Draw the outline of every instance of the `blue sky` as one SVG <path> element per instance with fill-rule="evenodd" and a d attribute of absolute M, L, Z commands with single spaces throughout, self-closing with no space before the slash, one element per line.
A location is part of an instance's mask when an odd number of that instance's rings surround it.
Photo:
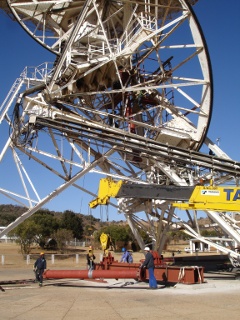
<path fill-rule="evenodd" d="M 208 137 L 215 142 L 219 139 L 220 148 L 234 160 L 240 161 L 240 155 L 238 142 L 240 111 L 239 101 L 240 77 L 239 52 L 240 52 L 240 21 L 239 17 L 240 9 L 240 1 L 236 0 L 199 0 L 194 9 L 204 33 L 208 47 L 212 65 L 214 90 L 214 99 L 212 119 L 208 133 Z M 25 66 L 36 66 L 46 61 L 54 61 L 54 56 L 31 38 L 17 23 L 10 20 L 6 15 L 1 12 L 0 17 L 1 51 L 0 100 L 0 104 L 2 103 L 15 80 L 23 70 Z M 46 206 L 51 210 L 64 210 L 69 209 L 75 212 L 89 213 L 88 204 L 88 200 L 70 201 L 67 203 L 61 203 L 61 197 Z M 123 215 L 119 216 L 110 209 L 108 214 L 105 209 L 98 209 L 91 213 L 96 217 L 105 219 L 109 215 L 109 220 L 118 220 L 123 219 Z"/>

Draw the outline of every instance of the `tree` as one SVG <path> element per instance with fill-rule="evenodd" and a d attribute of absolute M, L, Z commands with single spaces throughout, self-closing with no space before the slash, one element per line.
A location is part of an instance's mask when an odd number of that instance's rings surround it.
<path fill-rule="evenodd" d="M 10 214 L 6 212 L 7 213 L 3 212 L 0 212 L 0 225 L 2 226 L 6 226 L 17 219 L 19 217 L 17 216 L 19 215 L 15 214 L 10 213 Z"/>
<path fill-rule="evenodd" d="M 91 222 L 89 223 L 98 222 L 102 221 L 98 218 L 96 218 L 91 214 L 87 215 L 84 216 L 85 220 Z"/>
<path fill-rule="evenodd" d="M 201 231 L 201 235 L 205 237 L 215 237 L 219 236 L 217 237 L 221 236 L 221 233 L 216 231 L 216 230 L 211 229 L 209 230 L 205 230 L 207 229 Z"/>
<path fill-rule="evenodd" d="M 59 229 L 52 234 L 52 238 L 56 241 L 58 249 L 63 253 L 65 248 L 67 244 L 73 237 L 73 232 L 71 230 L 63 229 Z"/>
<path fill-rule="evenodd" d="M 129 232 L 128 234 L 127 226 L 111 225 L 110 225 L 102 228 L 95 233 L 95 237 L 99 240 L 101 233 L 109 234 L 110 235 L 113 242 L 114 243 L 117 241 L 128 241 L 130 237 Z"/>
<path fill-rule="evenodd" d="M 147 244 L 152 242 L 152 238 L 150 237 L 148 233 L 147 233 L 143 230 L 142 229 L 138 229 L 138 231 L 143 240 L 144 243 Z"/>
<path fill-rule="evenodd" d="M 90 225 L 85 225 L 84 230 L 84 236 L 91 236 L 94 232 L 96 229 L 94 226 Z"/>
<path fill-rule="evenodd" d="M 0 225 L 2 226 L 6 226 L 17 219 L 24 211 L 25 209 L 21 207 L 12 205 L 0 205 Z"/>
<path fill-rule="evenodd" d="M 132 232 L 128 225 L 122 225 L 113 224 L 106 226 L 95 232 L 94 231 L 94 235 L 95 241 L 99 241 L 100 237 L 101 234 L 104 233 L 109 235 L 111 239 L 112 243 L 115 248 L 117 247 L 117 243 L 123 243 L 125 246 L 129 241 L 133 241 L 134 239 Z"/>
<path fill-rule="evenodd" d="M 82 239 L 83 233 L 83 227 L 82 218 L 77 214 L 76 214 L 72 211 L 67 210 L 65 211 L 64 211 L 63 215 L 62 215 L 60 224 L 61 228 L 68 229 L 66 230 L 71 230 L 73 234 L 73 237 L 79 240 Z"/>
<path fill-rule="evenodd" d="M 17 238 L 16 242 L 20 245 L 22 254 L 29 254 L 31 250 L 31 245 L 36 242 L 37 238 L 37 234 L 39 234 L 39 226 L 35 224 L 35 222 L 34 221 L 29 219 L 25 221 L 12 230 L 9 234 L 9 235 L 13 236 L 17 236 Z"/>
<path fill-rule="evenodd" d="M 36 213 L 32 216 L 23 222 L 8 234 L 10 235 L 14 235 L 18 238 L 16 242 L 20 244 L 21 248 L 21 252 L 27 254 L 31 251 L 31 247 L 34 243 L 38 244 L 41 248 L 45 248 L 45 246 L 54 231 L 58 229 L 59 225 L 58 220 L 49 211 L 45 210 L 41 210 Z"/>
<path fill-rule="evenodd" d="M 40 210 L 31 217 L 30 216 L 29 220 L 34 222 L 38 227 L 38 233 L 36 236 L 36 243 L 38 243 L 41 248 L 44 248 L 49 239 L 50 237 L 51 239 L 51 234 L 59 228 L 59 222 L 57 218 L 51 213 L 47 210 Z"/>

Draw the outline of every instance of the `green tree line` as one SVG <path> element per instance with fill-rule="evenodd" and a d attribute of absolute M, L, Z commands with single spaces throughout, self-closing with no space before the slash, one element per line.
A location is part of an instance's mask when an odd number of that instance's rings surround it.
<path fill-rule="evenodd" d="M 71 211 L 65 211 L 61 216 L 56 216 L 50 212 L 45 210 L 40 210 L 34 214 L 19 225 L 10 232 L 8 236 L 13 236 L 17 237 L 16 242 L 20 245 L 22 253 L 30 253 L 32 244 L 37 244 L 40 248 L 45 249 L 58 248 L 59 250 L 63 250 L 65 246 L 66 241 L 69 241 L 73 239 L 82 239 L 83 235 L 83 224 L 81 216 Z"/>
<path fill-rule="evenodd" d="M 132 250 L 138 250 L 139 248 L 130 227 L 126 223 L 118 222 L 102 222 L 91 215 L 76 214 L 73 211 L 67 210 L 62 213 L 41 209 L 23 222 L 8 234 L 11 236 L 16 236 L 17 238 L 16 242 L 20 245 L 22 253 L 29 254 L 33 245 L 36 245 L 45 250 L 50 249 L 59 249 L 62 253 L 65 249 L 66 243 L 74 239 L 83 240 L 90 238 L 100 245 L 100 235 L 103 233 L 110 235 L 112 245 L 115 250 L 119 250 L 123 247 L 131 246 Z M 12 222 L 24 212 L 24 208 L 11 205 L 0 205 L 0 226 L 6 226 Z M 181 240 L 188 240 L 190 236 L 180 230 L 176 231 L 169 231 L 167 237 L 167 244 L 171 241 L 177 243 Z M 140 229 L 139 232 L 145 244 L 151 243 L 151 238 L 149 238 L 148 234 Z M 202 230 L 202 236 L 216 236 L 217 234 L 216 230 Z"/>
<path fill-rule="evenodd" d="M 23 222 L 11 231 L 8 235 L 16 237 L 16 241 L 20 246 L 22 253 L 29 254 L 34 244 L 45 250 L 50 249 L 57 249 L 63 252 L 65 248 L 66 243 L 74 239 L 81 240 L 91 237 L 100 247 L 100 236 L 103 232 L 110 236 L 114 249 L 119 250 L 124 246 L 130 245 L 134 249 L 139 249 L 136 241 L 129 226 L 125 222 L 125 224 L 115 222 L 100 223 L 100 219 L 96 219 L 91 215 L 85 216 L 81 214 L 77 214 L 69 210 L 60 213 L 53 212 L 43 209 L 37 212 Z M 16 206 L 2 206 L 0 208 L 0 225 L 5 226 L 13 221 L 24 212 Z M 151 241 L 147 234 L 140 230 L 140 233 L 146 244 Z M 98 227 L 96 227 L 96 223 L 98 223 Z"/>

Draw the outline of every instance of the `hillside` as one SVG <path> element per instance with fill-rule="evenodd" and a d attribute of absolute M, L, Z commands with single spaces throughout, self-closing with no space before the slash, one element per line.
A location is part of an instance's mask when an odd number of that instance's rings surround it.
<path fill-rule="evenodd" d="M 14 205 L 0 205 L 0 226 L 6 226 L 12 222 L 20 216 L 26 211 L 26 208 L 20 206 Z M 116 224 L 120 224 L 127 223 L 123 221 L 115 222 L 117 221 L 107 222 L 103 222 L 99 219 L 96 218 L 91 215 L 87 215 L 79 213 L 74 213 L 79 215 L 82 219 L 83 227 L 88 227 L 97 230 L 104 226 L 112 223 Z M 45 209 L 41 209 L 38 211 L 49 213 L 55 216 L 55 217 L 59 217 L 64 213 L 62 212 L 56 211 L 52 211 Z"/>

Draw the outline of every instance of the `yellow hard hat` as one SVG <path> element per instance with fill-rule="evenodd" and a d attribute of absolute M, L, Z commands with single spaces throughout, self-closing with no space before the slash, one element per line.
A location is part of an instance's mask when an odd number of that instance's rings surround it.
<path fill-rule="evenodd" d="M 41 252 L 40 255 L 44 255 L 44 252 Z"/>

